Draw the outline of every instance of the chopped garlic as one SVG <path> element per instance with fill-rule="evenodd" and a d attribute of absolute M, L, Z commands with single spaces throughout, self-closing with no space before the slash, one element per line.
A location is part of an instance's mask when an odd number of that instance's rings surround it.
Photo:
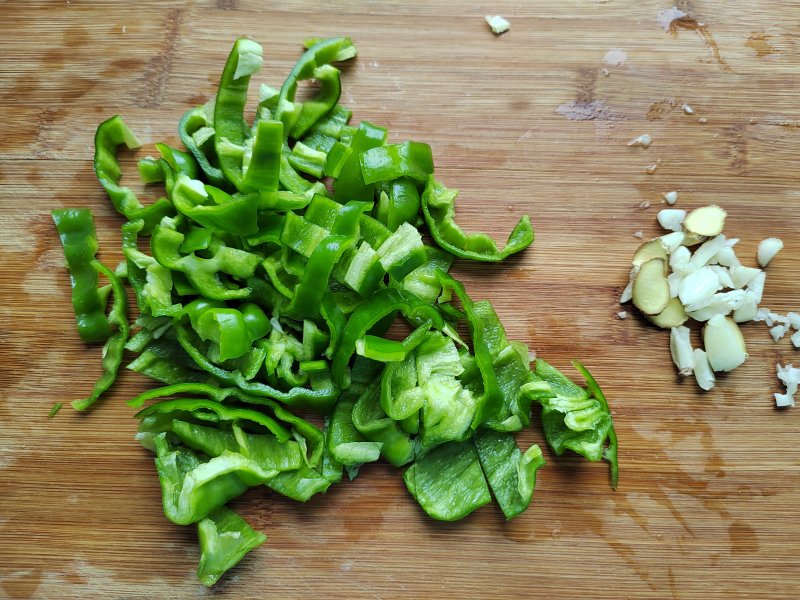
<path fill-rule="evenodd" d="M 623 291 L 620 298 L 620 304 L 624 304 L 630 301 L 632 297 L 632 292 L 633 282 L 631 279 Z"/>
<path fill-rule="evenodd" d="M 644 235 L 642 231 L 637 231 L 633 233 L 633 236 L 639 238 L 639 239 L 643 239 L 644 237 Z"/>
<path fill-rule="evenodd" d="M 667 230 L 676 232 L 682 230 L 682 225 L 687 213 L 685 210 L 677 209 L 662 209 L 657 216 L 657 220 L 661 227 Z"/>
<path fill-rule="evenodd" d="M 763 321 L 770 327 L 774 324 L 770 318 L 771 313 L 769 309 L 765 307 L 757 309 L 757 313 L 753 320 L 758 321 Z"/>
<path fill-rule="evenodd" d="M 744 294 L 744 299 L 738 308 L 734 309 L 733 318 L 737 323 L 753 321 L 757 319 L 758 307 L 754 296 L 751 292 L 745 291 Z"/>
<path fill-rule="evenodd" d="M 489 15 L 485 15 L 485 20 L 491 29 L 494 34 L 499 35 L 509 30 L 510 28 L 510 22 L 498 14 L 493 16 Z"/>
<path fill-rule="evenodd" d="M 739 265 L 735 265 L 728 269 L 735 289 L 739 289 L 744 287 L 751 283 L 755 277 L 759 275 L 762 271 L 756 268 Z"/>
<path fill-rule="evenodd" d="M 684 326 L 680 326 L 671 329 L 670 334 L 670 349 L 673 361 L 678 369 L 679 374 L 686 376 L 693 374 L 694 365 L 693 352 L 690 340 L 690 330 Z"/>
<path fill-rule="evenodd" d="M 684 277 L 682 274 L 675 272 L 668 274 L 667 279 L 670 291 L 670 298 L 677 298 L 679 293 L 680 285 Z"/>
<path fill-rule="evenodd" d="M 707 323 L 703 331 L 703 342 L 711 368 L 715 371 L 730 371 L 741 365 L 748 358 L 744 338 L 739 327 L 733 319 L 720 315 L 715 315 Z"/>
<path fill-rule="evenodd" d="M 754 295 L 757 304 L 761 304 L 765 284 L 766 274 L 762 271 L 755 276 L 749 283 L 746 287 L 747 290 L 751 291 Z"/>
<path fill-rule="evenodd" d="M 695 319 L 699 321 L 707 321 L 717 314 L 725 316 L 729 314 L 742 305 L 746 299 L 747 293 L 742 290 L 733 290 L 735 291 L 714 294 L 700 301 L 685 306 L 686 311 Z"/>
<path fill-rule="evenodd" d="M 709 297 L 721 289 L 721 285 L 717 274 L 709 267 L 705 267 L 686 276 L 681 283 L 679 290 L 679 298 L 684 305 L 690 305 Z"/>
<path fill-rule="evenodd" d="M 625 311 L 621 311 L 617 313 L 618 318 L 621 320 L 623 320 L 627 318 L 627 312 Z"/>
<path fill-rule="evenodd" d="M 800 348 L 800 331 L 796 331 L 790 338 L 791 342 L 795 348 Z"/>
<path fill-rule="evenodd" d="M 691 252 L 686 246 L 680 246 L 671 252 L 669 263 L 671 269 L 676 272 L 680 272 L 681 266 L 688 265 L 691 259 Z"/>
<path fill-rule="evenodd" d="M 716 256 L 719 251 L 725 247 L 726 239 L 723 234 L 720 234 L 715 237 L 705 242 L 693 253 L 691 261 L 693 265 L 699 268 L 706 266 Z"/>
<path fill-rule="evenodd" d="M 654 174 L 657 169 L 659 165 L 659 163 L 655 163 L 650 165 L 645 168 L 645 173 L 650 174 L 650 175 Z"/>
<path fill-rule="evenodd" d="M 732 267 L 740 266 L 741 264 L 732 247 L 726 246 L 719 251 L 713 259 L 717 263 L 725 267 L 731 268 Z"/>
<path fill-rule="evenodd" d="M 694 110 L 691 106 L 687 104 L 683 104 L 682 109 L 685 114 L 690 115 L 694 114 Z"/>
<path fill-rule="evenodd" d="M 638 208 L 643 209 L 649 209 L 651 205 L 651 204 L 649 201 L 645 200 L 638 205 Z"/>
<path fill-rule="evenodd" d="M 710 268 L 714 270 L 717 275 L 719 279 L 723 289 L 727 288 L 731 289 L 735 287 L 734 286 L 728 269 L 719 265 L 712 265 Z"/>
<path fill-rule="evenodd" d="M 648 134 L 643 134 L 629 141 L 627 145 L 630 146 L 636 146 L 645 148 L 649 148 L 653 141 L 652 137 Z"/>
<path fill-rule="evenodd" d="M 800 314 L 793 312 L 789 312 L 786 316 L 793 329 L 800 330 Z"/>
<path fill-rule="evenodd" d="M 770 334 L 776 343 L 786 334 L 790 327 L 786 324 L 778 324 L 769 329 Z"/>
<path fill-rule="evenodd" d="M 798 385 L 800 382 L 800 369 L 794 368 L 791 363 L 784 367 L 777 363 L 776 366 L 778 378 L 783 382 L 786 388 L 786 393 L 782 394 L 774 393 L 777 407 L 795 406 L 794 395 L 797 391 Z"/>
<path fill-rule="evenodd" d="M 715 386 L 715 375 L 709 364 L 706 352 L 701 349 L 697 348 L 693 350 L 693 369 L 696 380 L 700 388 L 707 391 L 711 389 Z"/>
<path fill-rule="evenodd" d="M 678 193 L 675 191 L 671 191 L 669 192 L 664 194 L 663 196 L 666 203 L 670 205 L 674 205 L 677 202 L 678 198 Z"/>
<path fill-rule="evenodd" d="M 669 253 L 675 252 L 679 246 L 680 248 L 685 238 L 685 234 L 681 231 L 676 231 L 662 236 L 659 238 L 666 248 Z"/>
<path fill-rule="evenodd" d="M 757 256 L 758 264 L 764 269 L 775 256 L 783 247 L 783 242 L 777 238 L 768 238 L 761 241 L 758 247 Z"/>

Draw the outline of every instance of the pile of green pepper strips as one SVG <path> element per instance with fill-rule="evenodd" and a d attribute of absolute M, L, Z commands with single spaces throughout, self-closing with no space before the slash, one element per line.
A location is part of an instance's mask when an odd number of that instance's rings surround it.
<path fill-rule="evenodd" d="M 534 237 L 528 217 L 521 218 L 502 250 L 485 234 L 465 234 L 453 219 L 456 193 L 435 180 L 430 146 L 416 142 L 386 144 L 387 130 L 365 122 L 350 127 L 350 111 L 340 105 L 340 71 L 331 64 L 357 55 L 350 38 L 313 39 L 279 91 L 262 85 L 254 124 L 243 117 L 250 79 L 262 64 L 262 47 L 249 39 L 237 40 L 225 66 L 216 99 L 185 114 L 178 129 L 187 152 L 157 143 L 161 157 L 141 159 L 138 170 L 146 183 L 163 183 L 167 195 L 145 207 L 121 181 L 117 147 L 138 148 L 138 140 L 118 115 L 99 125 L 95 140 L 95 172 L 115 207 L 128 221 L 121 227 L 125 260 L 114 273 L 95 259 L 97 244 L 91 212 L 85 208 L 53 211 L 71 275 L 73 303 L 80 337 L 88 342 L 104 341 L 103 373 L 88 398 L 72 403 L 78 411 L 89 408 L 114 381 L 126 348 L 138 355 L 127 367 L 165 384 L 128 402 L 133 408 L 158 400 L 139 412 L 139 441 L 155 453 L 165 515 L 177 525 L 197 524 L 201 550 L 198 578 L 208 586 L 266 538 L 224 505 L 252 486 L 263 486 L 302 502 L 380 457 L 404 470 L 404 483 L 425 512 L 436 519 L 456 520 L 495 498 L 506 518 L 514 518 L 529 506 L 543 454 L 536 444 L 522 453 L 513 434 L 530 425 L 531 402 L 539 402 L 545 438 L 558 455 L 569 449 L 593 461 L 609 459 L 614 487 L 617 479 L 616 439 L 606 399 L 589 373 L 576 361 L 588 387 L 580 387 L 539 358 L 531 371 L 527 346 L 509 340 L 490 302 L 472 300 L 448 271 L 454 257 L 496 262 L 530 245 Z M 134 290 L 139 311 L 138 331 L 130 338 L 123 279 Z M 411 328 L 402 342 L 383 337 L 399 313 Z M 318 96 L 302 102 L 295 99 L 299 81 L 318 80 Z M 291 411 L 306 408 L 325 418 L 322 429 Z M 456 332 L 462 321 L 468 327 L 472 349 Z M 418 228 L 424 224 L 437 246 L 425 245 Z M 150 255 L 139 248 L 142 237 L 149 236 Z M 101 275 L 111 284 L 97 287 Z"/>

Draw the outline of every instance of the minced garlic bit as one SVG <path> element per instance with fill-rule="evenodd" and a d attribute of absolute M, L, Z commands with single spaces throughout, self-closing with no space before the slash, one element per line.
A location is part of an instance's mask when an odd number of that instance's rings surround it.
<path fill-rule="evenodd" d="M 485 19 L 494 34 L 499 35 L 509 30 L 510 28 L 510 22 L 499 15 L 486 15 Z"/>
<path fill-rule="evenodd" d="M 638 208 L 643 209 L 648 209 L 651 207 L 651 203 L 649 201 L 645 200 L 638 205 Z"/>
<path fill-rule="evenodd" d="M 655 164 L 648 165 L 645 169 L 645 173 L 650 174 L 650 175 L 654 174 L 657 169 L 659 165 L 659 163 L 655 163 Z"/>
<path fill-rule="evenodd" d="M 665 193 L 663 196 L 666 203 L 670 205 L 674 205 L 677 201 L 678 197 L 678 195 L 677 191 L 672 191 Z"/>
<path fill-rule="evenodd" d="M 783 247 L 783 242 L 777 238 L 768 238 L 761 241 L 758 247 L 757 256 L 758 264 L 764 269 L 769 263 Z"/>
<path fill-rule="evenodd" d="M 687 104 L 683 104 L 682 109 L 685 114 L 690 115 L 694 114 L 694 110 L 691 106 Z"/>
<path fill-rule="evenodd" d="M 621 311 L 617 313 L 618 318 L 621 320 L 623 320 L 627 318 L 627 312 L 625 311 Z"/>
<path fill-rule="evenodd" d="M 642 231 L 637 231 L 633 233 L 633 236 L 638 238 L 643 239 L 644 237 L 644 235 Z"/>
<path fill-rule="evenodd" d="M 652 137 L 648 134 L 643 134 L 629 141 L 627 145 L 630 146 L 636 146 L 645 148 L 649 148 L 653 141 Z"/>
<path fill-rule="evenodd" d="M 795 406 L 794 396 L 797 391 L 798 385 L 800 382 L 800 369 L 794 367 L 790 364 L 783 366 L 778 362 L 776 366 L 778 378 L 783 382 L 786 388 L 786 394 L 781 394 L 775 393 L 774 395 L 777 407 L 782 407 Z"/>

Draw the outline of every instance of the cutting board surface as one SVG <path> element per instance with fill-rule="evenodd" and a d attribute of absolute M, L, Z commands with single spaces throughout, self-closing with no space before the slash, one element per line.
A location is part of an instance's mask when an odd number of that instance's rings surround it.
<path fill-rule="evenodd" d="M 744 326 L 750 359 L 707 394 L 675 376 L 666 335 L 629 310 L 625 321 L 616 317 L 638 231 L 647 238 L 660 234 L 655 218 L 663 193 L 677 189 L 679 209 L 717 203 L 728 211 L 727 235 L 741 238 L 737 253 L 751 265 L 760 239 L 781 236 L 786 247 L 770 266 L 763 304 L 779 312 L 800 309 L 800 159 L 800 5 L 794 0 L 749 3 L 700 0 L 677 3 L 690 16 L 672 34 L 663 28 L 658 13 L 670 3 L 632 0 L 505 2 L 259 2 L 93 3 L 77 1 L 0 3 L 0 107 L 4 122 L 0 151 L 0 596 L 16 598 L 183 598 L 208 594 L 193 575 L 198 555 L 194 530 L 171 525 L 163 516 L 152 458 L 133 438 L 136 423 L 124 401 L 152 384 L 132 372 L 123 372 L 112 392 L 90 415 L 78 415 L 67 407 L 48 420 L 51 405 L 85 395 L 100 370 L 100 348 L 83 346 L 74 329 L 67 272 L 49 213 L 59 206 L 88 206 L 95 214 L 103 261 L 114 266 L 120 259 L 119 218 L 92 174 L 93 133 L 100 120 L 121 113 L 146 145 L 138 156 L 153 153 L 156 141 L 178 144 L 176 125 L 183 112 L 212 98 L 228 51 L 235 37 L 247 35 L 265 45 L 264 69 L 256 79 L 279 87 L 309 36 L 351 35 L 359 49 L 359 59 L 343 68 L 343 103 L 360 119 L 390 127 L 390 141 L 419 140 L 431 143 L 440 180 L 460 190 L 458 219 L 468 231 L 484 230 L 503 240 L 521 214 L 530 213 L 538 237 L 531 249 L 499 266 L 457 262 L 455 269 L 475 298 L 491 298 L 509 333 L 564 371 L 578 357 L 591 369 L 609 397 L 620 441 L 620 487 L 610 490 L 606 466 L 548 452 L 529 511 L 510 523 L 491 505 L 458 523 L 435 523 L 409 498 L 398 470 L 380 463 L 304 505 L 255 489 L 233 504 L 268 539 L 210 592 L 236 598 L 535 598 L 714 598 L 795 597 L 800 586 L 800 409 L 775 410 L 775 362 L 800 362 L 788 339 L 774 344 L 762 322 Z M 489 12 L 511 21 L 511 31 L 495 38 L 482 19 Z M 520 435 L 521 445 L 544 441 L 537 424 Z M 628 140 L 646 132 L 655 140 L 648 149 L 627 146 Z M 134 181 L 132 155 L 124 159 L 129 181 Z"/>

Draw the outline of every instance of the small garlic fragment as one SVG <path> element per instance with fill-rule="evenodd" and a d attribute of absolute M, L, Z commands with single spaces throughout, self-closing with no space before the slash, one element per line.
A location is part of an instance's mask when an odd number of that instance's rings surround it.
<path fill-rule="evenodd" d="M 686 218 L 687 212 L 681 209 L 662 209 L 657 216 L 657 220 L 661 227 L 667 230 L 674 231 L 676 232 L 681 230 L 684 219 Z"/>
<path fill-rule="evenodd" d="M 722 266 L 730 268 L 742 265 L 741 264 L 732 247 L 726 246 L 719 251 L 713 260 Z"/>
<path fill-rule="evenodd" d="M 783 242 L 777 238 L 768 238 L 761 241 L 758 247 L 757 256 L 758 264 L 764 269 L 775 256 L 783 247 Z"/>
<path fill-rule="evenodd" d="M 711 267 L 717 275 L 719 279 L 723 289 L 728 288 L 733 290 L 734 286 L 728 269 L 719 265 L 712 265 Z"/>
<path fill-rule="evenodd" d="M 694 114 L 694 109 L 688 104 L 683 104 L 682 109 L 685 114 L 690 115 Z"/>
<path fill-rule="evenodd" d="M 686 306 L 700 301 L 712 295 L 722 288 L 717 275 L 710 267 L 705 267 L 686 276 L 681 283 L 679 290 L 679 297 L 682 303 Z"/>
<path fill-rule="evenodd" d="M 800 330 L 800 314 L 793 312 L 789 312 L 786 316 L 793 329 Z"/>
<path fill-rule="evenodd" d="M 624 304 L 630 301 L 632 297 L 632 293 L 633 281 L 631 280 L 624 289 L 619 300 L 620 304 Z"/>
<path fill-rule="evenodd" d="M 618 318 L 621 320 L 623 320 L 627 318 L 627 312 L 625 311 L 621 311 L 617 313 Z"/>
<path fill-rule="evenodd" d="M 790 327 L 786 324 L 779 324 L 770 328 L 769 332 L 773 339 L 776 343 L 786 334 Z"/>
<path fill-rule="evenodd" d="M 698 302 L 684 306 L 686 310 L 695 320 L 702 321 L 707 321 L 717 314 L 728 315 L 743 304 L 746 300 L 747 293 L 742 290 L 734 290 L 730 292 L 718 293 Z"/>
<path fill-rule="evenodd" d="M 714 371 L 731 371 L 743 363 L 748 358 L 744 339 L 740 329 L 733 319 L 720 315 L 715 315 L 708 322 L 703 331 L 703 341 L 710 365 Z"/>
<path fill-rule="evenodd" d="M 725 247 L 726 239 L 724 234 L 720 234 L 715 237 L 705 242 L 693 253 L 691 263 L 698 268 L 706 266 L 717 254 L 722 249 Z"/>
<path fill-rule="evenodd" d="M 677 298 L 679 293 L 680 285 L 685 275 L 675 272 L 671 272 L 667 277 L 667 279 L 670 291 L 670 298 Z"/>
<path fill-rule="evenodd" d="M 777 407 L 782 407 L 795 406 L 794 395 L 797 391 L 798 385 L 800 382 L 800 369 L 793 367 L 791 363 L 783 367 L 778 362 L 776 366 L 778 378 L 783 382 L 786 388 L 786 393 L 782 394 L 774 393 Z"/>
<path fill-rule="evenodd" d="M 638 205 L 638 208 L 643 209 L 649 209 L 651 205 L 651 204 L 649 201 L 645 200 Z"/>
<path fill-rule="evenodd" d="M 485 20 L 490 27 L 492 31 L 495 35 L 499 35 L 509 30 L 510 28 L 510 22 L 498 14 L 493 16 L 489 15 L 485 15 Z"/>
<path fill-rule="evenodd" d="M 673 252 L 682 245 L 685 235 L 682 231 L 676 231 L 662 236 L 659 238 L 667 249 L 669 253 Z"/>
<path fill-rule="evenodd" d="M 651 145 L 653 141 L 652 137 L 648 134 L 643 134 L 629 141 L 627 145 L 630 146 L 636 146 L 640 147 L 647 148 Z"/>
<path fill-rule="evenodd" d="M 747 290 L 751 291 L 754 295 L 757 304 L 761 304 L 765 284 L 766 274 L 762 271 L 755 276 L 748 284 L 746 287 Z"/>
<path fill-rule="evenodd" d="M 645 173 L 650 175 L 654 174 L 657 169 L 659 165 L 659 163 L 653 163 L 655 164 L 648 165 L 645 169 Z"/>
<path fill-rule="evenodd" d="M 637 231 L 633 233 L 633 236 L 639 238 L 639 239 L 643 239 L 644 237 L 644 235 L 642 231 Z"/>
<path fill-rule="evenodd" d="M 687 376 L 692 374 L 694 366 L 693 352 L 690 340 L 690 330 L 684 326 L 671 328 L 670 333 L 670 350 L 673 361 L 678 369 L 680 375 Z"/>
<path fill-rule="evenodd" d="M 672 205 L 676 203 L 678 199 L 678 195 L 677 191 L 671 191 L 664 194 L 663 197 L 667 204 Z"/>
<path fill-rule="evenodd" d="M 790 340 L 794 347 L 796 348 L 800 348 L 800 330 L 798 331 L 797 331 L 791 336 Z"/>
<path fill-rule="evenodd" d="M 706 352 L 701 349 L 697 348 L 693 352 L 693 368 L 695 377 L 699 387 L 704 390 L 708 391 L 715 386 L 715 375 L 709 364 Z"/>
<path fill-rule="evenodd" d="M 751 283 L 755 277 L 759 275 L 762 271 L 756 268 L 743 266 L 744 265 L 735 265 L 729 268 L 729 272 L 735 289 L 739 289 L 744 287 Z"/>
<path fill-rule="evenodd" d="M 692 256 L 691 252 L 686 246 L 680 246 L 671 252 L 669 264 L 673 271 L 678 272 L 682 265 L 688 265 Z"/>
<path fill-rule="evenodd" d="M 754 296 L 751 292 L 745 291 L 744 294 L 744 299 L 737 309 L 734 309 L 733 318 L 737 323 L 747 322 L 756 320 L 758 312 L 758 307 Z"/>

